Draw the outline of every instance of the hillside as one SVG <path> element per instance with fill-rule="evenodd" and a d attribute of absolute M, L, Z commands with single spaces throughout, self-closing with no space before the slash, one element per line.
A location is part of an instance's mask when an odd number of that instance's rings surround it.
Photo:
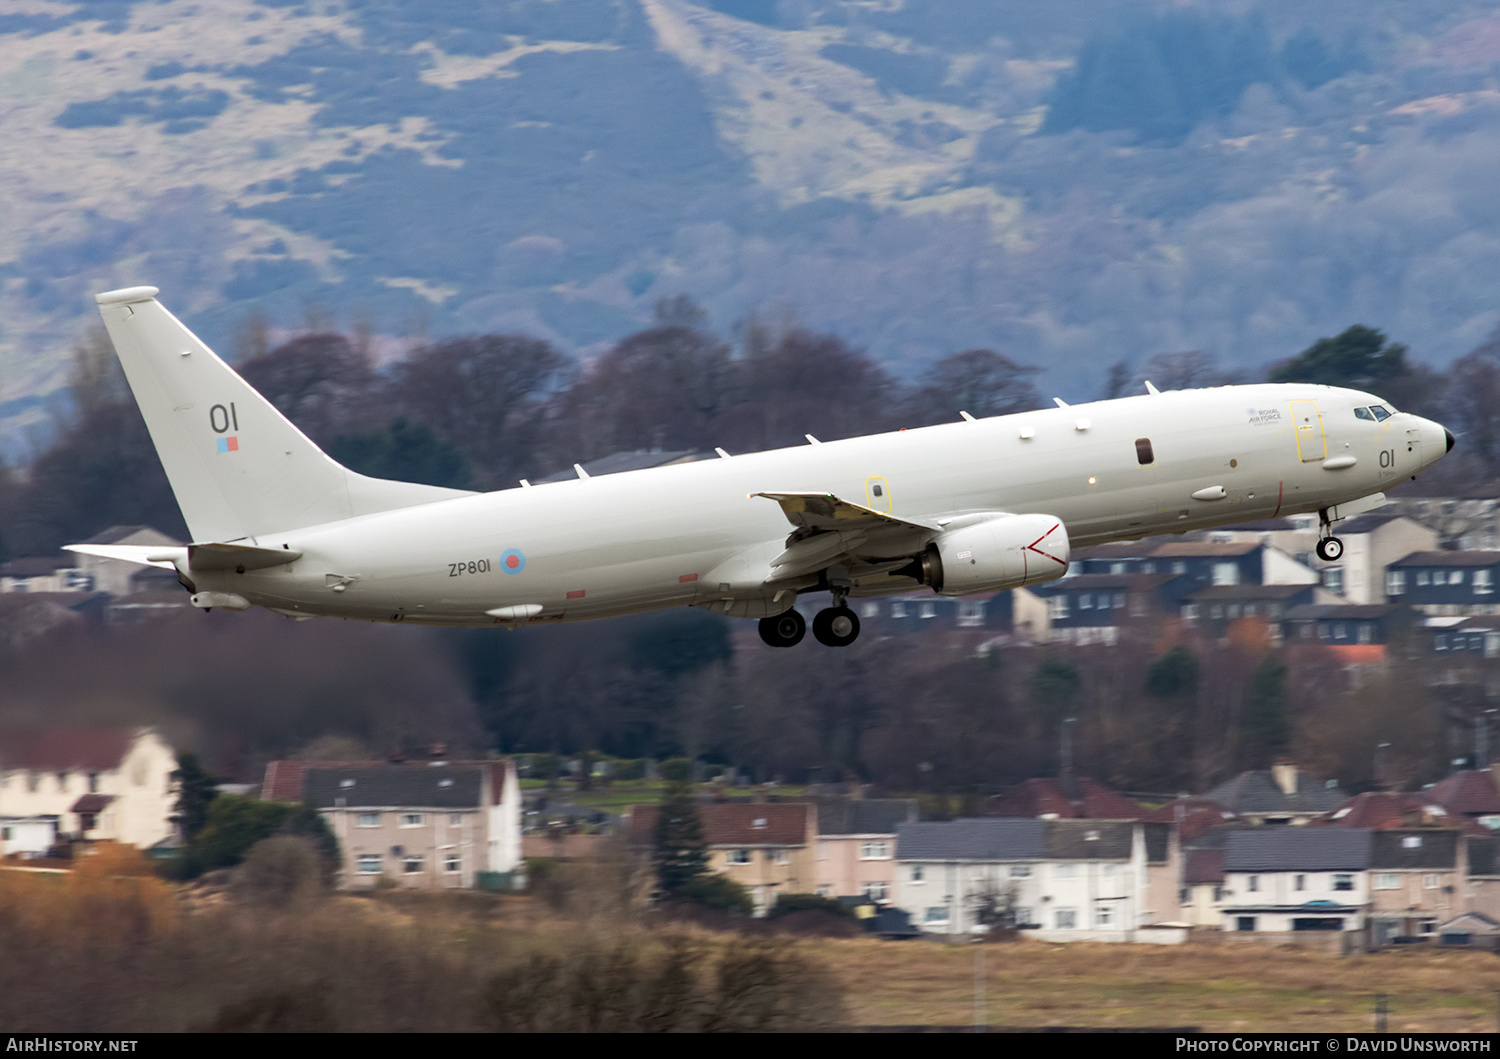
<path fill-rule="evenodd" d="M 290 329 L 316 304 L 392 337 L 522 329 L 585 355 L 645 322 L 658 297 L 691 292 L 723 329 L 752 312 L 794 315 L 869 348 L 901 373 L 942 354 L 983 344 L 1045 367 L 1058 393 L 1089 397 L 1110 361 L 1201 348 L 1230 366 L 1257 367 L 1357 321 L 1380 327 L 1437 363 L 1477 345 L 1500 319 L 1500 209 L 1493 188 L 1500 152 L 1500 3 L 1335 0 L 1310 8 L 1283 0 L 1229 5 L 1067 0 L 822 0 L 530 0 L 480 5 L 449 0 L 214 0 L 13 0 L 0 15 L 0 202 L 0 451 L 16 456 L 62 386 L 67 347 L 91 321 L 91 292 L 146 281 L 220 349 L 254 310 Z"/>

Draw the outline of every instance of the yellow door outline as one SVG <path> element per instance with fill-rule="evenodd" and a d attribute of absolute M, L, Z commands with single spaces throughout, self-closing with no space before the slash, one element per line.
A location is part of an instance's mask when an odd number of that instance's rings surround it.
<path fill-rule="evenodd" d="M 889 483 L 884 477 L 875 476 L 866 479 L 865 483 L 867 507 L 875 511 L 887 514 L 891 512 L 891 495 Z"/>
<path fill-rule="evenodd" d="M 1293 419 L 1299 456 L 1303 462 L 1325 459 L 1327 454 L 1326 434 L 1316 400 L 1299 400 L 1290 402 L 1290 409 Z"/>

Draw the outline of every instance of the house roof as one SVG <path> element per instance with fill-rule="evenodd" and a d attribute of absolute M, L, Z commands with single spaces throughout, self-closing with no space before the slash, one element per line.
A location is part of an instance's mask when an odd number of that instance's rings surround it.
<path fill-rule="evenodd" d="M 896 856 L 898 860 L 983 861 L 1039 860 L 1043 858 L 1047 822 L 1035 819 L 1011 818 L 985 818 L 946 821 L 905 823 L 898 826 Z"/>
<path fill-rule="evenodd" d="M 1131 857 L 1134 825 L 1129 822 L 1082 820 L 1046 821 L 1043 849 L 1045 859 L 1058 861 L 1111 860 L 1127 860 Z"/>
<path fill-rule="evenodd" d="M 1230 558 L 1239 557 L 1255 553 L 1264 546 L 1258 542 L 1185 542 L 1170 542 L 1159 546 L 1150 553 L 1152 558 Z"/>
<path fill-rule="evenodd" d="M 808 826 L 816 810 L 814 804 L 803 802 L 778 803 L 699 803 L 698 809 L 705 842 L 711 847 L 804 846 L 808 840 Z M 659 809 L 658 805 L 635 805 L 629 809 L 628 837 L 633 845 L 650 845 Z"/>
<path fill-rule="evenodd" d="M 1401 792 L 1369 791 L 1352 797 L 1328 813 L 1309 822 L 1309 826 L 1330 826 L 1355 828 L 1391 829 L 1428 821 L 1443 821 L 1450 818 L 1449 811 L 1429 797 L 1427 792 Z"/>
<path fill-rule="evenodd" d="M 1481 912 L 1469 911 L 1460 914 L 1438 926 L 1438 933 L 1474 933 L 1489 934 L 1500 933 L 1500 922 Z"/>
<path fill-rule="evenodd" d="M 1184 597 L 1184 602 L 1198 602 L 1256 600 L 1285 600 L 1311 592 L 1319 586 L 1313 583 L 1303 584 L 1269 585 L 1246 584 L 1209 586 L 1199 589 Z"/>
<path fill-rule="evenodd" d="M 1289 797 L 1275 781 L 1270 771 L 1247 771 L 1202 795 L 1207 800 L 1216 802 L 1238 815 L 1325 812 L 1334 808 L 1344 800 L 1344 794 L 1336 788 L 1329 788 L 1298 773 L 1295 792 Z"/>
<path fill-rule="evenodd" d="M 1210 849 L 1190 849 L 1185 851 L 1183 882 L 1189 885 L 1208 884 L 1221 884 L 1224 878 L 1225 851 L 1221 849 Z"/>
<path fill-rule="evenodd" d="M 1429 799 L 1453 813 L 1467 815 L 1489 815 L 1500 814 L 1500 790 L 1490 769 L 1480 770 L 1460 770 L 1422 792 Z"/>
<path fill-rule="evenodd" d="M 1145 810 L 1137 803 L 1089 777 L 1066 775 L 1062 777 L 1042 777 L 1025 780 L 1001 795 L 986 800 L 980 811 L 985 817 L 1042 817 L 1046 815 L 1072 819 L 1139 820 L 1145 815 Z"/>
<path fill-rule="evenodd" d="M 1337 531 L 1340 536 L 1347 536 L 1372 532 L 1391 522 L 1405 517 L 1400 512 L 1371 512 L 1340 521 L 1337 525 Z"/>
<path fill-rule="evenodd" d="M 148 525 L 115 525 L 81 542 L 87 544 L 115 544 L 141 534 L 150 538 L 144 543 L 167 545 L 179 545 L 183 543 Z"/>
<path fill-rule="evenodd" d="M 308 775 L 312 770 L 341 771 L 353 774 L 351 770 L 372 770 L 435 771 L 439 768 L 455 768 L 488 769 L 491 773 L 491 794 L 494 804 L 502 804 L 506 771 L 512 766 L 508 760 L 480 761 L 448 760 L 442 766 L 423 760 L 404 762 L 311 760 L 307 761 L 278 760 L 268 763 L 261 787 L 260 799 L 269 801 L 302 802 L 309 800 Z M 348 805 L 359 804 L 349 800 Z"/>
<path fill-rule="evenodd" d="M 913 821 L 919 818 L 916 799 L 871 799 L 823 797 L 816 800 L 818 833 L 822 835 L 855 834 L 894 834 L 899 823 Z"/>
<path fill-rule="evenodd" d="M 1384 869 L 1453 869 L 1457 862 L 1458 831 L 1448 829 L 1396 830 L 1377 830 L 1372 833 L 1372 853 L 1370 867 Z"/>
<path fill-rule="evenodd" d="M 1500 564 L 1500 551 L 1431 551 L 1412 553 L 1391 563 L 1392 567 L 1492 567 Z"/>
<path fill-rule="evenodd" d="M 1280 871 L 1285 870 L 1360 871 L 1370 866 L 1373 832 L 1366 829 L 1314 829 L 1284 826 L 1265 826 L 1232 831 L 1228 834 L 1225 851 L 1225 870 L 1232 872 Z"/>
<path fill-rule="evenodd" d="M 1137 542 L 1127 542 L 1098 545 L 1075 553 L 1074 560 L 1079 561 L 1095 559 L 1145 559 L 1157 545 Z"/>
<path fill-rule="evenodd" d="M 311 768 L 306 770 L 304 778 L 305 801 L 318 808 L 346 807 L 419 808 L 473 808 L 482 804 L 483 773 L 481 768 L 449 765 L 438 767 L 408 767 L 401 765 L 329 769 Z"/>
<path fill-rule="evenodd" d="M 1234 819 L 1234 813 L 1219 803 L 1202 798 L 1189 797 L 1175 800 L 1143 815 L 1143 821 L 1176 824 L 1180 840 L 1184 843 L 1193 842 L 1200 845 L 1212 845 L 1219 849 L 1223 844 L 1223 837 L 1215 835 L 1216 829 L 1221 829 Z"/>
<path fill-rule="evenodd" d="M 1287 611 L 1283 619 L 1289 621 L 1308 620 L 1377 620 L 1395 613 L 1402 608 L 1395 605 L 1377 604 L 1303 604 Z"/>
<path fill-rule="evenodd" d="M 7 736 L 0 744 L 0 768 L 37 771 L 110 771 L 118 768 L 138 738 L 143 734 L 142 730 L 68 727 L 17 733 Z"/>

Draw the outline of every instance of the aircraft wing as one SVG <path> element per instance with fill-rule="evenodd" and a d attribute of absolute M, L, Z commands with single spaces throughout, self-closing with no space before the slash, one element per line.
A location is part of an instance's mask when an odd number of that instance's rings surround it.
<path fill-rule="evenodd" d="M 751 495 L 777 501 L 791 524 L 800 529 L 819 531 L 850 530 L 857 528 L 902 527 L 936 532 L 940 528 L 937 523 L 898 517 L 847 501 L 831 493 L 799 492 L 760 492 Z"/>
<path fill-rule="evenodd" d="M 935 523 L 898 517 L 847 501 L 831 493 L 765 492 L 751 495 L 777 501 L 794 529 L 783 552 L 771 561 L 767 582 L 784 581 L 808 576 L 835 565 L 853 566 L 872 573 L 878 567 L 898 567 L 907 561 L 882 562 L 919 551 L 930 534 L 941 528 Z"/>

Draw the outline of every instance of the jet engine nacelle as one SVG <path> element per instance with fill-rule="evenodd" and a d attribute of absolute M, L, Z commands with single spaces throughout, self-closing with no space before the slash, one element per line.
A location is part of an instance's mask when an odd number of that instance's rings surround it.
<path fill-rule="evenodd" d="M 944 532 L 928 546 L 911 574 L 944 596 L 958 596 L 1005 589 L 1057 579 L 1067 571 L 1071 553 L 1067 532 L 1060 519 L 1050 515 L 1024 514 L 1020 515 L 998 515 Z"/>

